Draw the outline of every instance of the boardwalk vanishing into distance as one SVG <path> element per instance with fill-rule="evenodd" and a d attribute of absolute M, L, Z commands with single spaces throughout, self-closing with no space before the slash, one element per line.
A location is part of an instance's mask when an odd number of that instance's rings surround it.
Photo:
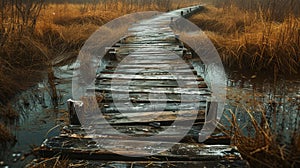
<path fill-rule="evenodd" d="M 193 53 L 178 37 L 172 30 L 173 18 L 163 14 L 154 16 L 150 19 L 136 23 L 128 30 L 129 34 L 113 46 L 107 46 L 107 52 L 104 58 L 106 62 L 105 67 L 97 75 L 94 88 L 89 88 L 85 92 L 95 92 L 98 105 L 101 109 L 102 117 L 89 116 L 84 114 L 76 114 L 74 107 L 79 105 L 70 101 L 70 124 L 63 127 L 60 135 L 45 140 L 39 150 L 40 155 L 44 157 L 54 156 L 58 154 L 65 156 L 70 159 L 73 163 L 83 167 L 230 167 L 248 167 L 247 163 L 241 156 L 236 147 L 230 145 L 230 138 L 217 129 L 206 141 L 198 144 L 198 135 L 205 121 L 205 116 L 208 110 L 207 106 L 211 92 L 204 79 L 192 64 Z M 194 6 L 169 12 L 174 15 L 187 17 L 202 10 L 203 6 Z M 93 126 L 87 127 L 79 121 L 78 116 L 93 122 Z M 162 131 L 166 131 L 160 136 L 156 136 Z M 185 127 L 190 123 L 191 127 Z M 83 109 L 85 105 L 83 101 Z"/>

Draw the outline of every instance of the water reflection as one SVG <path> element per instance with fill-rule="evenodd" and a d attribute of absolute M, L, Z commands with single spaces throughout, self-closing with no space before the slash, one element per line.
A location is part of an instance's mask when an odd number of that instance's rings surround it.
<path fill-rule="evenodd" d="M 34 158 L 31 152 L 33 148 L 40 145 L 45 138 L 59 135 L 59 125 L 64 125 L 67 114 L 66 100 L 70 98 L 72 73 L 73 65 L 69 66 L 66 66 L 54 68 L 55 81 L 53 81 L 56 86 L 57 94 L 59 97 L 57 106 L 53 106 L 51 94 L 52 94 L 47 80 L 42 81 L 35 86 L 17 96 L 12 102 L 14 108 L 20 115 L 18 119 L 14 121 L 3 121 L 10 130 L 17 140 L 15 143 L 7 143 L 0 146 L 0 168 L 8 165 L 12 167 L 23 167 Z"/>
<path fill-rule="evenodd" d="M 300 98 L 299 94 L 300 86 L 300 82 L 296 79 L 290 80 L 290 79 L 275 81 L 275 82 L 265 77 L 260 77 L 258 78 L 254 75 L 246 77 L 241 74 L 241 77 L 228 78 L 227 97 L 227 110 L 231 109 L 235 114 L 240 125 L 244 127 L 244 131 L 250 133 L 254 131 L 251 127 L 250 119 L 248 115 L 246 115 L 246 109 L 250 111 L 260 124 L 264 114 L 273 134 L 277 136 L 276 140 L 281 144 L 291 145 L 293 140 L 292 138 L 299 128 L 299 119 L 300 115 L 299 111 L 300 107 Z"/>

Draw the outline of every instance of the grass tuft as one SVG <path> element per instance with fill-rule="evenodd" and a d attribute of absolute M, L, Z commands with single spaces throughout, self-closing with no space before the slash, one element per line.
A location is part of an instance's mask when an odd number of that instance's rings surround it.
<path fill-rule="evenodd" d="M 249 110 L 246 110 L 246 114 L 250 119 L 249 123 L 244 125 L 239 123 L 235 114 L 229 109 L 231 116 L 227 116 L 227 118 L 230 123 L 231 127 L 231 131 L 227 132 L 227 134 L 233 134 L 232 143 L 237 146 L 239 151 L 247 161 L 249 161 L 251 167 L 271 167 L 269 168 L 278 167 L 296 167 L 300 165 L 300 158 L 299 137 L 300 137 L 299 133 L 294 133 L 292 138 L 294 141 L 291 146 L 284 145 L 277 141 L 277 136 L 272 130 L 267 121 L 266 112 L 262 110 L 259 118 L 255 117 L 253 113 Z M 249 127 L 251 128 L 253 134 L 249 133 Z M 245 127 L 248 127 L 248 131 L 245 131 Z"/>

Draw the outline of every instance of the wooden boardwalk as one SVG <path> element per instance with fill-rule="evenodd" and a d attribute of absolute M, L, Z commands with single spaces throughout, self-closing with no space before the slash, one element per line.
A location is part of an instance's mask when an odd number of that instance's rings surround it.
<path fill-rule="evenodd" d="M 70 125 L 64 127 L 59 136 L 50 138 L 44 141 L 39 151 L 41 156 L 46 157 L 58 154 L 65 155 L 72 160 L 73 164 L 82 165 L 86 167 L 186 167 L 248 167 L 247 162 L 243 160 L 236 148 L 230 145 L 230 137 L 225 136 L 217 130 L 203 143 L 197 143 L 198 135 L 205 121 L 206 106 L 211 93 L 204 80 L 194 68 L 191 63 L 190 58 L 192 58 L 191 52 L 176 36 L 170 27 L 170 16 L 156 16 L 151 19 L 134 24 L 129 30 L 129 36 L 122 39 L 116 44 L 108 49 L 105 59 L 107 63 L 105 69 L 97 75 L 95 87 L 87 90 L 96 92 L 103 117 L 87 116 L 94 122 L 93 127 L 81 126 L 72 108 L 74 104 L 70 103 Z M 178 10 L 171 12 L 175 15 L 187 17 L 201 10 L 202 5 Z M 161 136 L 150 139 L 166 129 L 169 129 Z M 151 156 L 145 155 L 141 150 L 155 153 Z M 184 124 L 179 123 L 193 123 L 191 128 L 186 128 Z M 188 132 L 181 140 L 182 132 Z M 116 131 L 112 131 L 108 128 L 113 127 Z M 161 150 L 164 146 L 168 150 Z M 178 137 L 180 141 L 174 142 Z M 174 124 L 175 120 L 180 124 Z M 120 136 L 121 133 L 128 136 Z M 107 141 L 101 141 L 104 137 Z M 184 94 L 185 99 L 181 98 Z M 149 137 L 144 139 L 140 137 Z"/>

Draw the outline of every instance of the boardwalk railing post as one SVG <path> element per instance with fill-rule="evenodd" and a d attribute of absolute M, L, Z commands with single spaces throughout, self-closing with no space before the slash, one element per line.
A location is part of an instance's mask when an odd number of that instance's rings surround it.
<path fill-rule="evenodd" d="M 81 125 L 81 124 L 79 120 L 76 112 L 76 108 L 74 107 L 79 106 L 80 106 L 80 103 L 81 105 L 82 106 L 81 102 L 82 103 L 83 102 L 75 101 L 70 99 L 68 100 L 67 101 L 68 108 L 69 114 L 69 119 L 70 125 Z"/>

